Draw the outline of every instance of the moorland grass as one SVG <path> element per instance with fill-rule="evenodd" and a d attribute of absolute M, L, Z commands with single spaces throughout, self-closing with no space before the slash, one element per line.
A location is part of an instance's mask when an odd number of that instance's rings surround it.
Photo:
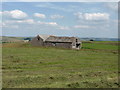
<path fill-rule="evenodd" d="M 91 43 L 83 43 L 83 46 L 81 50 L 75 50 L 59 48 L 45 47 L 34 47 L 32 46 L 28 43 L 11 43 L 3 44 L 3 57 L 2 61 L 3 65 L 2 64 L 3 74 L 3 88 L 117 88 L 118 86 L 118 49 L 117 51 L 118 47 L 117 45 L 109 44 L 102 44 L 101 42 L 97 43 L 98 42 L 95 42 Z"/>

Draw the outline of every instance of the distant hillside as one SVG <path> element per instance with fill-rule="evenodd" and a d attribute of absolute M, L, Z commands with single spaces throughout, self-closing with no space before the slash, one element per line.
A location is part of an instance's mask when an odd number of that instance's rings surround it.
<path fill-rule="evenodd" d="M 20 42 L 24 40 L 30 40 L 35 37 L 14 37 L 4 36 L 0 36 L 0 43 L 4 42 L 2 43 L 11 42 Z M 120 39 L 116 38 L 80 38 L 80 40 L 85 41 L 91 41 L 89 40 L 98 41 L 120 41 Z"/>
<path fill-rule="evenodd" d="M 91 41 L 89 40 L 98 41 L 120 41 L 120 39 L 116 38 L 80 38 L 80 40 L 85 41 Z"/>
<path fill-rule="evenodd" d="M 17 37 L 9 37 L 4 36 L 0 37 L 0 42 L 6 43 L 7 42 L 22 42 L 23 40 L 21 38 Z"/>

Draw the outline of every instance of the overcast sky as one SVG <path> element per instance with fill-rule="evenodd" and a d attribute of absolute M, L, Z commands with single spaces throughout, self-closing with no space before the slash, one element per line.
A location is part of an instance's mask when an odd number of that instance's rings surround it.
<path fill-rule="evenodd" d="M 117 12 L 118 7 L 118 3 L 116 2 L 5 2 L 1 4 L 3 5 L 3 7 L 1 12 L 0 13 L 3 17 L 1 18 L 4 19 L 0 23 L 2 27 L 2 35 L 5 36 L 35 36 L 39 34 L 55 35 L 64 36 L 68 36 L 87 37 L 91 37 L 110 38 L 117 38 L 118 36 L 118 10 Z"/>

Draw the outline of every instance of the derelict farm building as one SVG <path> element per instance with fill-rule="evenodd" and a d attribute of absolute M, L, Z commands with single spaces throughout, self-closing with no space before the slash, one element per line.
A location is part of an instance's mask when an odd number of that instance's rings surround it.
<path fill-rule="evenodd" d="M 58 47 L 67 48 L 80 49 L 81 48 L 81 44 L 82 44 L 80 40 L 78 38 L 74 37 L 61 37 L 46 35 L 38 35 L 30 41 L 31 44 L 35 46 L 47 46 Z"/>

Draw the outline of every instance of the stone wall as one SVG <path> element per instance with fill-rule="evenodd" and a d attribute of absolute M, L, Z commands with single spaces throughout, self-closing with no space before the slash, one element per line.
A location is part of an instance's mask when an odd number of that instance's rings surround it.
<path fill-rule="evenodd" d="M 46 42 L 45 41 L 44 46 L 50 46 L 63 48 L 72 48 L 72 43 L 70 42 Z"/>
<path fill-rule="evenodd" d="M 44 44 L 43 39 L 37 36 L 38 37 L 33 38 L 30 42 L 33 46 L 43 46 Z"/>

